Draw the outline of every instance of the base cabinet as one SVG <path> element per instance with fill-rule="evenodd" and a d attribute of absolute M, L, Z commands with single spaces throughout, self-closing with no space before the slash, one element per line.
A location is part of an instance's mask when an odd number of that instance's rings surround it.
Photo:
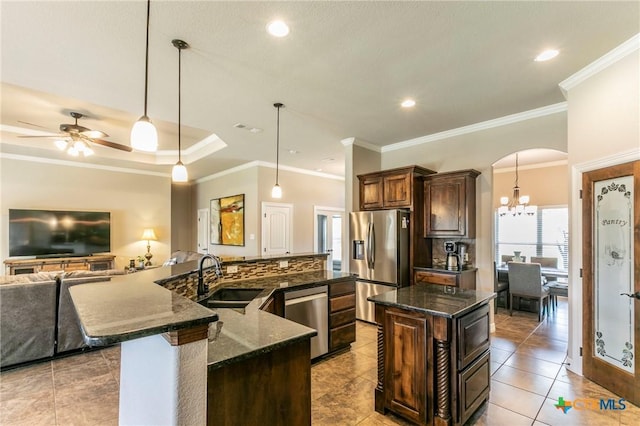
<path fill-rule="evenodd" d="M 334 283 L 329 286 L 329 353 L 334 351 L 347 347 L 354 342 L 356 337 L 355 322 L 355 281 L 351 280 L 343 282 Z"/>
<path fill-rule="evenodd" d="M 376 304 L 376 321 L 378 328 L 378 379 L 375 391 L 375 410 L 382 413 L 390 411 L 414 423 L 422 425 L 463 425 L 479 407 L 489 398 L 490 382 L 489 319 L 489 307 L 486 303 L 458 318 L 450 318 Z"/>

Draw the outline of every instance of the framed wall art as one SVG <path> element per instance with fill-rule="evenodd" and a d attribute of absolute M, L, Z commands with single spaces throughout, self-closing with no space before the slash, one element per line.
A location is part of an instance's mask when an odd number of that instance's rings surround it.
<path fill-rule="evenodd" d="M 210 244 L 221 245 L 244 246 L 244 194 L 240 194 L 227 197 L 218 198 L 210 200 Z"/>

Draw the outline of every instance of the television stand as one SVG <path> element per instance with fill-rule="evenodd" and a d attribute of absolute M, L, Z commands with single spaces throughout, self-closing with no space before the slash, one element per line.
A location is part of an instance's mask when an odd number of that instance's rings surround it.
<path fill-rule="evenodd" d="M 41 272 L 64 271 L 76 271 L 80 270 L 87 271 L 97 271 L 113 269 L 115 256 L 113 255 L 93 255 L 95 256 L 71 257 L 66 257 L 31 259 L 7 259 L 4 262 L 8 275 L 15 275 Z"/>

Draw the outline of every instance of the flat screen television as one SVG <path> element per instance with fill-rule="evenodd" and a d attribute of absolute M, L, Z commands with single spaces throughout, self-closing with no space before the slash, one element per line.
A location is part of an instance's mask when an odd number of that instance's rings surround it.
<path fill-rule="evenodd" d="M 16 256 L 57 257 L 72 256 L 86 256 L 98 253 L 110 252 L 110 212 L 57 211 L 49 210 L 35 210 L 9 209 L 9 256 Z"/>

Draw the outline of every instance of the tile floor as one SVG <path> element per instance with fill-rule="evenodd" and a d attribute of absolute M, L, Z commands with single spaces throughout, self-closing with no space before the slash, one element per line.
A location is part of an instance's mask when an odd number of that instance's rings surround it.
<path fill-rule="evenodd" d="M 564 364 L 567 344 L 567 299 L 560 299 L 558 310 L 540 324 L 535 314 L 515 311 L 512 318 L 502 308 L 496 316 L 496 332 L 492 337 L 491 357 L 492 375 L 490 401 L 481 408 L 468 423 L 479 425 L 630 425 L 640 423 L 640 408 L 627 404 L 627 410 L 611 412 L 605 411 L 570 410 L 566 415 L 554 407 L 559 395 L 569 400 L 581 397 L 614 397 L 609 391 L 567 370 Z M 0 373 L 0 425 L 117 425 L 118 418 L 119 347 L 114 347 Z M 391 415 L 384 416 L 374 411 L 373 392 L 376 379 L 376 338 L 374 326 L 358 322 L 357 327 L 357 340 L 348 351 L 312 365 L 312 425 L 358 425 L 365 426 L 408 425 L 401 418 Z"/>

